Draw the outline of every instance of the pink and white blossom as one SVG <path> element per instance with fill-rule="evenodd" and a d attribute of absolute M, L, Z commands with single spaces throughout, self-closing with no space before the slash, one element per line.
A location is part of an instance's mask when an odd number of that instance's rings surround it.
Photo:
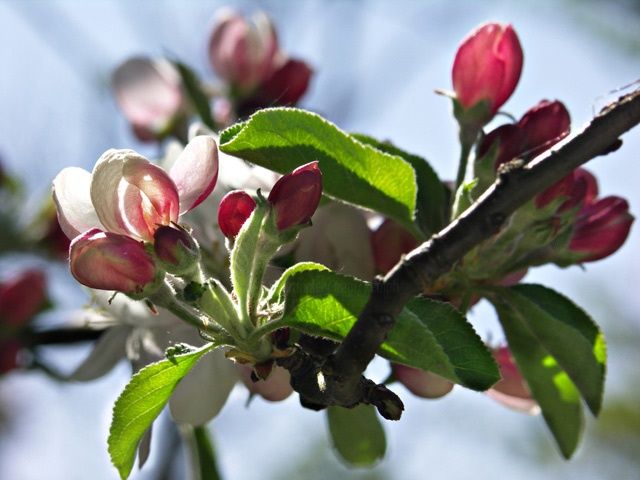
<path fill-rule="evenodd" d="M 218 172 L 218 156 L 216 143 L 212 136 L 198 136 L 189 142 L 168 172 L 131 150 L 109 150 L 101 156 L 91 173 L 76 167 L 65 168 L 55 178 L 53 184 L 53 194 L 62 231 L 71 239 L 93 228 L 128 236 L 137 240 L 152 241 L 154 233 L 158 226 L 177 222 L 180 216 L 199 205 L 212 191 L 216 183 Z"/>

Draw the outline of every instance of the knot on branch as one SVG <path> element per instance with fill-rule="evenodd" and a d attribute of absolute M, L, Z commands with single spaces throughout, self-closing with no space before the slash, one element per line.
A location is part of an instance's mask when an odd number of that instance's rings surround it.
<path fill-rule="evenodd" d="M 297 350 L 293 355 L 276 360 L 279 365 L 289 370 L 291 377 L 291 386 L 299 393 L 301 406 L 314 410 L 321 410 L 330 406 L 338 406 L 346 408 L 353 408 L 361 403 L 373 405 L 384 418 L 391 420 L 399 420 L 405 407 L 399 397 L 385 386 L 377 384 L 361 375 L 353 376 L 343 376 L 340 371 L 335 371 L 331 363 L 331 358 L 324 360 L 318 357 L 314 357 L 301 350 Z"/>

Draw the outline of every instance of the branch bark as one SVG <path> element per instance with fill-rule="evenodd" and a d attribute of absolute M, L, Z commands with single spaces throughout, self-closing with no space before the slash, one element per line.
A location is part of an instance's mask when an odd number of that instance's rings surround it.
<path fill-rule="evenodd" d="M 537 157 L 528 164 L 512 162 L 500 170 L 496 181 L 471 207 L 439 233 L 404 257 L 385 277 L 374 282 L 372 293 L 357 321 L 345 339 L 331 355 L 318 359 L 300 352 L 289 360 L 293 386 L 300 393 L 301 401 L 317 408 L 332 405 L 352 407 L 360 403 L 373 403 L 384 417 L 399 419 L 403 404 L 397 396 L 382 386 L 371 387 L 372 382 L 364 378 L 362 374 L 395 324 L 395 319 L 407 302 L 447 272 L 473 248 L 499 231 L 510 215 L 536 195 L 572 171 L 595 157 L 609 153 L 620 146 L 620 136 L 640 123 L 640 90 L 636 90 L 607 106 L 580 132 Z"/>

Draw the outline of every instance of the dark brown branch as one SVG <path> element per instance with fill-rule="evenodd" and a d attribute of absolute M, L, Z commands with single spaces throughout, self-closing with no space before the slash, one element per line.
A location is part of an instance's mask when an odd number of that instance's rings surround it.
<path fill-rule="evenodd" d="M 394 325 L 396 317 L 408 301 L 429 286 L 440 276 L 446 273 L 473 248 L 496 233 L 511 214 L 536 195 L 581 165 L 595 157 L 613 151 L 619 146 L 620 136 L 640 123 L 640 89 L 619 99 L 606 107 L 577 135 L 541 155 L 526 165 L 515 165 L 501 170 L 495 183 L 466 211 L 456 220 L 406 256 L 381 280 L 375 282 L 371 296 L 356 323 L 335 353 L 320 363 L 301 353 L 293 361 L 297 362 L 297 368 L 291 368 L 292 383 L 301 396 L 301 400 L 317 407 L 332 405 L 351 407 L 359 403 L 371 403 L 377 406 L 384 399 L 386 406 L 399 416 L 403 404 L 389 389 L 381 393 L 366 387 L 369 381 L 361 375 Z M 322 379 L 320 387 L 316 378 L 320 372 Z M 379 408 L 381 414 L 388 418 L 385 412 Z"/>

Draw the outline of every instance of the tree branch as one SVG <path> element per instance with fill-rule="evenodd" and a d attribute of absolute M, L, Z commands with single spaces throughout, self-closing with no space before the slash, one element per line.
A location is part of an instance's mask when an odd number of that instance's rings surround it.
<path fill-rule="evenodd" d="M 361 403 L 373 403 L 384 417 L 398 419 L 403 406 L 397 396 L 385 388 L 372 389 L 362 374 L 395 324 L 395 318 L 410 299 L 423 291 L 442 275 L 446 273 L 473 248 L 499 231 L 510 215 L 532 198 L 592 158 L 611 152 L 620 146 L 620 136 L 640 123 L 640 90 L 636 90 L 607 106 L 579 133 L 537 157 L 527 165 L 514 161 L 499 170 L 497 181 L 470 207 L 457 219 L 436 235 L 404 257 L 385 277 L 374 282 L 372 293 L 357 321 L 344 340 L 332 355 L 320 360 L 301 353 L 295 358 L 296 368 L 291 368 L 292 384 L 300 394 L 302 403 L 313 404 L 316 408 L 331 405 L 351 407 Z M 379 408 L 382 401 L 386 410 Z"/>

